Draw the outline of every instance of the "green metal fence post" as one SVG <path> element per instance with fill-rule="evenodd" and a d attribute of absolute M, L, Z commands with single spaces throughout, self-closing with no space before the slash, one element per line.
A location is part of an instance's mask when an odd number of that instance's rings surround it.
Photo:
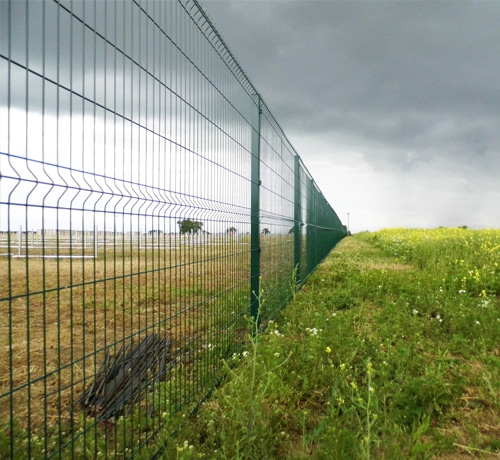
<path fill-rule="evenodd" d="M 294 184 L 295 191 L 294 200 L 294 256 L 295 278 L 295 283 L 297 287 L 301 282 L 301 268 L 300 264 L 301 252 L 301 210 L 300 167 L 300 159 L 297 154 L 295 157 L 295 164 L 294 171 L 295 175 Z"/>
<path fill-rule="evenodd" d="M 261 253 L 260 242 L 260 187 L 261 183 L 260 178 L 260 135 L 261 101 L 258 95 L 258 102 L 255 113 L 255 118 L 252 123 L 252 129 L 251 148 L 252 152 L 251 173 L 251 284 L 251 300 L 250 311 L 251 315 L 256 321 L 258 320 L 260 301 L 259 293 L 260 287 L 260 257 Z"/>
<path fill-rule="evenodd" d="M 315 205 L 314 194 L 315 191 L 313 179 L 309 177 L 307 181 L 308 188 L 307 191 L 307 229 L 306 233 L 307 255 L 307 273 L 311 273 L 314 269 L 315 265 L 315 260 L 316 246 L 317 242 L 315 237 L 316 223 L 317 225 L 314 206 Z"/>

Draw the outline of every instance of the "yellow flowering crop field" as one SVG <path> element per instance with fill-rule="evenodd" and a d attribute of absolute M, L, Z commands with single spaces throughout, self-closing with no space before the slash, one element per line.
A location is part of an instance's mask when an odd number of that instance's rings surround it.
<path fill-rule="evenodd" d="M 416 264 L 422 270 L 442 271 L 443 275 L 443 288 L 452 289 L 457 286 L 461 294 L 478 295 L 485 298 L 489 295 L 498 296 L 500 292 L 500 230 L 491 229 L 478 231 L 455 228 L 441 228 L 434 230 L 387 229 L 367 237 L 374 243 L 400 260 Z"/>
<path fill-rule="evenodd" d="M 394 229 L 363 233 L 344 239 L 316 271 L 274 322 L 269 323 L 265 334 L 250 336 L 246 349 L 227 360 L 229 377 L 195 415 L 183 414 L 169 427 L 178 434 L 166 447 L 167 458 L 255 459 L 428 459 L 500 458 L 500 230 L 471 230 L 463 228 L 439 228 L 434 230 Z M 265 304 L 264 291 L 260 300 Z"/>

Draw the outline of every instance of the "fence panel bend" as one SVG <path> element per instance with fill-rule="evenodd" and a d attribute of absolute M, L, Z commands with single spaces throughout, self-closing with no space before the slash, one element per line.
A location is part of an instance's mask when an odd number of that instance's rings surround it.
<path fill-rule="evenodd" d="M 300 285 L 343 236 L 345 229 L 269 110 L 196 0 L 166 1 L 126 0 L 118 2 L 30 1 L 0 2 L 0 433 L 1 455 L 10 458 L 149 458 L 161 452 L 169 419 L 178 412 L 193 410 L 223 376 L 222 359 L 237 350 L 248 330 L 247 315 L 258 316 L 263 325 L 284 306 L 296 284 Z M 262 289 L 266 300 L 262 309 Z"/>

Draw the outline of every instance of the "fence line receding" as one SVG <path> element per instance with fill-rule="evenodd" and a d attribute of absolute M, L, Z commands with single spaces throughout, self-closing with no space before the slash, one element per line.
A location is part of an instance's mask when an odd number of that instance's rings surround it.
<path fill-rule="evenodd" d="M 300 285 L 345 234 L 346 230 L 267 107 L 196 1 L 112 1 L 0 1 L 0 449 L 2 458 L 150 458 L 161 452 L 169 419 L 180 410 L 190 412 L 223 377 L 222 359 L 237 351 L 248 329 L 248 316 L 258 316 L 264 325 L 288 300 L 295 285 Z"/>

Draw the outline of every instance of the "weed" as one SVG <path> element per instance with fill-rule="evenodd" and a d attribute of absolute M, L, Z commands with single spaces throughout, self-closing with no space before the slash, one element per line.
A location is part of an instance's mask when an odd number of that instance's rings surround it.
<path fill-rule="evenodd" d="M 330 255 L 265 332 L 248 340 L 248 353 L 236 355 L 229 379 L 179 432 L 179 447 L 186 438 L 193 447 L 187 454 L 205 458 L 278 458 L 355 459 L 400 458 L 425 459 L 438 455 L 451 456 L 465 452 L 484 454 L 498 451 L 499 393 L 500 369 L 498 365 L 500 325 L 499 292 L 496 277 L 500 232 L 439 229 L 434 231 L 389 230 L 347 238 Z"/>

